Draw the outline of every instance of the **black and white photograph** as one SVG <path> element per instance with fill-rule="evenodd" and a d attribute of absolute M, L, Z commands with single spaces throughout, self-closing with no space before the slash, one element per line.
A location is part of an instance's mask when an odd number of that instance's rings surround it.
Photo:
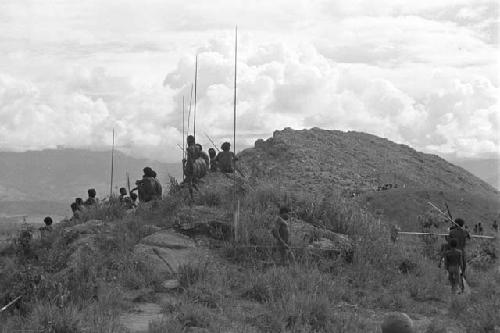
<path fill-rule="evenodd" d="M 190 0 L 0 0 L 0 333 L 480 333 L 500 333 L 500 2 L 493 0 Z"/>

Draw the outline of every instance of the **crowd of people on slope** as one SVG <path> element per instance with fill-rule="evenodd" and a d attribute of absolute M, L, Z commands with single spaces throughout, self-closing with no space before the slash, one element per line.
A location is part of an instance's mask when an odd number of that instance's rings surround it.
<path fill-rule="evenodd" d="M 135 182 L 136 187 L 128 192 L 126 188 L 122 187 L 119 190 L 119 195 L 117 198 L 118 202 L 122 205 L 124 209 L 134 209 L 138 206 L 139 202 L 149 202 L 155 200 L 161 199 L 162 195 L 162 187 L 159 181 L 158 181 L 156 172 L 150 167 L 145 167 L 143 170 L 143 177 Z M 109 202 L 110 198 L 105 199 L 102 203 L 97 197 L 96 189 L 92 188 L 88 190 L 88 197 L 85 201 L 81 198 L 76 198 L 75 201 L 71 203 L 72 219 L 79 219 L 82 212 L 92 208 Z"/>

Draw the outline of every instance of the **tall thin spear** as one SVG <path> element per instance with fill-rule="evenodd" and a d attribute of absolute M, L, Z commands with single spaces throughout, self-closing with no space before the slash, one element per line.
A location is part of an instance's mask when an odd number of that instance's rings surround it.
<path fill-rule="evenodd" d="M 238 43 L 237 34 L 237 25 L 235 28 L 235 55 L 234 62 L 235 60 L 234 83 L 234 89 L 233 112 L 233 149 L 235 155 L 236 153 L 236 113 L 237 91 L 237 41 Z M 235 211 L 234 212 L 234 219 L 235 239 L 236 243 L 238 240 L 239 218 L 239 202 L 236 201 L 236 176 L 237 175 L 233 174 L 234 179 L 233 188 L 233 199 Z M 234 167 L 236 171 L 236 162 L 234 159 Z"/>
<path fill-rule="evenodd" d="M 194 97 L 194 109 L 193 128 L 193 135 L 195 138 L 196 141 L 196 120 L 197 100 L 197 82 L 198 62 L 198 55 L 196 55 L 195 66 L 195 70 Z"/>
<path fill-rule="evenodd" d="M 110 198 L 112 197 L 113 189 L 113 185 L 114 167 L 114 154 L 115 136 L 115 132 L 113 127 L 112 138 L 112 142 L 111 161 L 111 171 L 110 190 Z"/>
<path fill-rule="evenodd" d="M 185 102 L 184 97 L 183 95 L 182 102 L 182 145 L 182 154 L 183 158 L 182 162 L 183 178 L 184 180 L 185 176 L 184 166 L 185 152 Z"/>
<path fill-rule="evenodd" d="M 185 100 L 183 95 L 182 102 L 182 143 L 183 151 L 186 149 L 184 149 L 185 147 Z M 183 158 L 185 157 L 183 152 Z"/>
<path fill-rule="evenodd" d="M 191 84 L 190 99 L 188 113 L 188 126 L 187 131 L 189 136 L 190 123 L 190 119 L 192 106 L 193 90 L 193 84 Z"/>

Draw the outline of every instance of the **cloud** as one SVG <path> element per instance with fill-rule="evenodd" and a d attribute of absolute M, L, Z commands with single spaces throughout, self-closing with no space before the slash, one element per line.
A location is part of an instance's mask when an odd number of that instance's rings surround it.
<path fill-rule="evenodd" d="M 498 3 L 487 0 L 423 0 L 416 2 L 401 0 L 362 1 L 302 0 L 263 2 L 218 0 L 212 1 L 148 0 L 142 3 L 126 0 L 42 3 L 30 0 L 18 1 L 7 0 L 0 3 L 0 143 L 2 149 L 46 148 L 58 145 L 101 146 L 111 144 L 111 129 L 116 128 L 118 146 L 130 153 L 173 161 L 179 159 L 182 128 L 182 96 L 188 109 L 194 73 L 194 53 L 200 55 L 196 113 L 198 139 L 207 145 L 204 133 L 210 134 L 218 144 L 233 137 L 234 25 L 239 24 L 237 148 L 251 145 L 255 139 L 269 137 L 275 129 L 313 127 L 368 131 L 428 152 L 479 156 L 499 152 L 498 51 Z"/>
<path fill-rule="evenodd" d="M 366 71 L 366 64 L 338 63 L 318 52 L 312 44 L 291 48 L 282 44 L 261 45 L 249 42 L 240 53 L 238 92 L 238 130 L 243 136 L 249 134 L 245 143 L 249 144 L 260 135 L 266 137 L 275 129 L 289 126 L 297 128 L 308 127 L 319 127 L 367 131 L 426 151 L 447 153 L 452 151 L 464 156 L 473 156 L 485 153 L 500 152 L 498 120 L 493 120 L 499 112 L 498 103 L 499 90 L 488 78 L 479 71 L 474 75 L 453 70 L 426 72 L 426 89 L 416 89 L 407 83 L 408 77 L 397 77 L 398 68 L 381 68 Z M 232 121 L 231 112 L 232 93 L 231 40 L 227 38 L 199 49 L 200 83 L 198 94 L 198 127 L 209 131 L 222 140 L 230 137 Z M 166 85 L 177 91 L 176 101 L 188 92 L 188 83 L 192 81 L 193 63 L 187 58 L 180 60 L 178 68 L 168 74 L 165 80 Z M 413 70 L 418 70 L 421 65 L 417 64 Z"/>

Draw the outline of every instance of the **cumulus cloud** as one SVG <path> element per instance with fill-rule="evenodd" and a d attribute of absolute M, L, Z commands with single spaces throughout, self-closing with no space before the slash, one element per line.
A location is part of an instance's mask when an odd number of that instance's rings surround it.
<path fill-rule="evenodd" d="M 462 156 L 473 156 L 489 152 L 499 152 L 498 101 L 499 91 L 487 77 L 479 72 L 474 76 L 454 71 L 433 71 L 425 81 L 427 85 L 425 89 L 416 89 L 405 82 L 412 77 L 397 77 L 398 67 L 374 71 L 366 70 L 366 64 L 348 64 L 336 62 L 321 53 L 311 44 L 291 48 L 280 43 L 267 45 L 253 44 L 248 36 L 248 43 L 242 50 L 239 66 L 238 129 L 247 144 L 258 137 L 270 135 L 274 129 L 289 126 L 298 128 L 314 126 L 347 130 L 360 130 L 376 134 L 427 151 L 439 153 L 456 153 Z M 232 124 L 231 110 L 232 94 L 232 59 L 231 38 L 209 44 L 198 51 L 200 80 L 198 106 L 198 126 L 213 133 L 222 139 L 229 138 Z M 181 60 L 176 70 L 167 75 L 164 84 L 178 90 L 176 99 L 188 93 L 193 71 L 193 62 L 187 58 Z"/>
<path fill-rule="evenodd" d="M 498 3 L 487 0 L 425 0 L 410 2 L 405 0 L 361 1 L 305 0 L 258 2 L 220 0 L 212 1 L 148 0 L 142 4 L 122 0 L 46 3 L 8 0 L 0 4 L 0 148 L 21 150 L 59 146 L 110 146 L 112 128 L 116 129 L 118 146 L 130 153 L 170 161 L 179 160 L 182 128 L 182 96 L 187 111 L 194 74 L 194 53 L 199 57 L 196 116 L 196 128 L 199 140 L 207 146 L 206 132 L 218 143 L 232 138 L 233 121 L 234 25 L 240 24 L 238 84 L 237 148 L 251 145 L 255 139 L 269 137 L 275 129 L 316 127 L 366 131 L 433 153 L 472 156 L 499 153 L 498 22 Z"/>

